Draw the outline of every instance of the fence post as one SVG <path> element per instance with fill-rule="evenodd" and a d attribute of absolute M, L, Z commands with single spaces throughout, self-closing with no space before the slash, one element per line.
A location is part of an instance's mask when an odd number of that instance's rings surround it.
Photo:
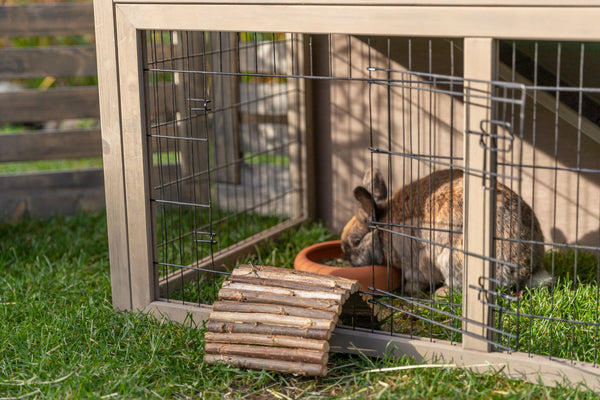
<path fill-rule="evenodd" d="M 485 291 L 489 290 L 490 282 L 485 278 L 490 276 L 491 262 L 486 257 L 493 254 L 493 221 L 494 211 L 493 192 L 485 187 L 491 187 L 487 167 L 486 150 L 480 144 L 480 121 L 491 120 L 491 99 L 489 94 L 492 89 L 490 83 L 494 77 L 495 42 L 490 38 L 464 38 L 465 115 L 464 162 L 466 170 L 464 177 L 464 247 L 465 251 L 463 281 L 463 330 L 468 333 L 463 336 L 463 348 L 487 352 L 492 349 L 488 340 L 490 317 L 489 307 L 485 304 Z"/>

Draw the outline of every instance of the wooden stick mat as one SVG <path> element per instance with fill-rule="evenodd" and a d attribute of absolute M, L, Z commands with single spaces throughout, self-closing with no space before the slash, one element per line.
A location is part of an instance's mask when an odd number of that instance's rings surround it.
<path fill-rule="evenodd" d="M 223 284 L 208 320 L 205 338 L 205 361 L 211 364 L 222 362 L 239 367 L 270 370 L 314 376 L 326 375 L 329 347 L 328 342 L 339 318 L 343 304 L 349 296 L 359 290 L 359 282 L 350 279 L 289 269 L 266 266 L 240 265 Z"/>

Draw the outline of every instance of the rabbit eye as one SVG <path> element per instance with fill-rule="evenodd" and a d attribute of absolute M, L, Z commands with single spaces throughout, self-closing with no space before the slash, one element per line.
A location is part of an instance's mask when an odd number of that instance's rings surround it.
<path fill-rule="evenodd" d="M 353 246 L 356 247 L 360 244 L 360 240 L 356 240 L 353 242 Z"/>

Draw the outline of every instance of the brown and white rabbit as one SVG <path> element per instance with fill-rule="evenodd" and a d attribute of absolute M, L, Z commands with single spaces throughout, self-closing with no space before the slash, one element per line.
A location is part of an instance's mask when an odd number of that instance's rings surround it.
<path fill-rule="evenodd" d="M 461 288 L 463 276 L 463 174 L 461 170 L 444 170 L 433 173 L 398 190 L 388 199 L 387 188 L 380 171 L 367 171 L 362 185 L 355 188 L 354 195 L 360 204 L 358 212 L 344 227 L 341 238 L 343 252 L 353 266 L 389 263 L 393 267 L 401 269 L 405 284 L 404 291 L 411 293 L 433 288 L 442 283 L 455 288 Z M 506 262 L 496 262 L 495 279 L 505 286 L 529 285 L 536 286 L 548 282 L 550 276 L 542 267 L 544 250 L 542 245 L 527 243 L 532 241 L 542 243 L 543 237 L 538 221 L 530 207 L 515 193 L 502 184 L 497 184 L 497 201 L 496 238 L 505 239 L 497 241 L 496 258 Z M 381 222 L 380 229 L 370 230 L 369 224 Z M 520 201 L 521 211 L 520 221 L 518 210 Z"/>

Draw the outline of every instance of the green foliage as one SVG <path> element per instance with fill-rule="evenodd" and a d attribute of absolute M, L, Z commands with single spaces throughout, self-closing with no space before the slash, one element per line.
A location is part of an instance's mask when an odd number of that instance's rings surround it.
<path fill-rule="evenodd" d="M 559 278 L 555 283 L 554 287 L 542 287 L 524 291 L 518 302 L 513 302 L 509 307 L 510 313 L 505 313 L 502 317 L 502 327 L 510 332 L 519 334 L 518 340 L 505 337 L 500 340 L 507 346 L 520 351 L 543 355 L 551 355 L 556 357 L 597 363 L 598 359 L 596 339 L 599 332 L 597 325 L 599 321 L 598 308 L 598 285 L 576 284 L 572 281 Z"/>
<path fill-rule="evenodd" d="M 65 160 L 46 160 L 36 161 L 18 162 L 0 163 L 0 174 L 13 174 L 31 172 L 48 171 L 71 170 L 94 168 L 102 168 L 102 157 L 94 157 L 92 158 L 71 159 Z"/>
<path fill-rule="evenodd" d="M 26 127 L 22 125 L 15 125 L 6 123 L 2 123 L 1 125 L 0 123 L 0 135 L 3 134 L 11 134 L 25 131 Z"/>
<path fill-rule="evenodd" d="M 596 283 L 598 280 L 598 275 L 600 268 L 600 264 L 597 255 L 590 251 L 578 250 L 571 248 L 564 248 L 558 251 L 547 251 L 544 258 L 544 266 L 546 270 L 554 272 L 554 276 L 565 280 L 572 280 L 575 275 L 579 283 L 586 284 Z"/>
<path fill-rule="evenodd" d="M 244 160 L 246 164 L 264 164 L 282 166 L 289 166 L 289 156 L 287 156 L 276 154 L 265 154 L 253 155 L 250 153 L 244 153 Z"/>
<path fill-rule="evenodd" d="M 240 41 L 246 42 L 250 42 L 259 41 L 257 42 L 266 41 L 280 41 L 285 40 L 285 33 L 275 33 L 253 32 L 241 32 L 240 35 Z"/>

